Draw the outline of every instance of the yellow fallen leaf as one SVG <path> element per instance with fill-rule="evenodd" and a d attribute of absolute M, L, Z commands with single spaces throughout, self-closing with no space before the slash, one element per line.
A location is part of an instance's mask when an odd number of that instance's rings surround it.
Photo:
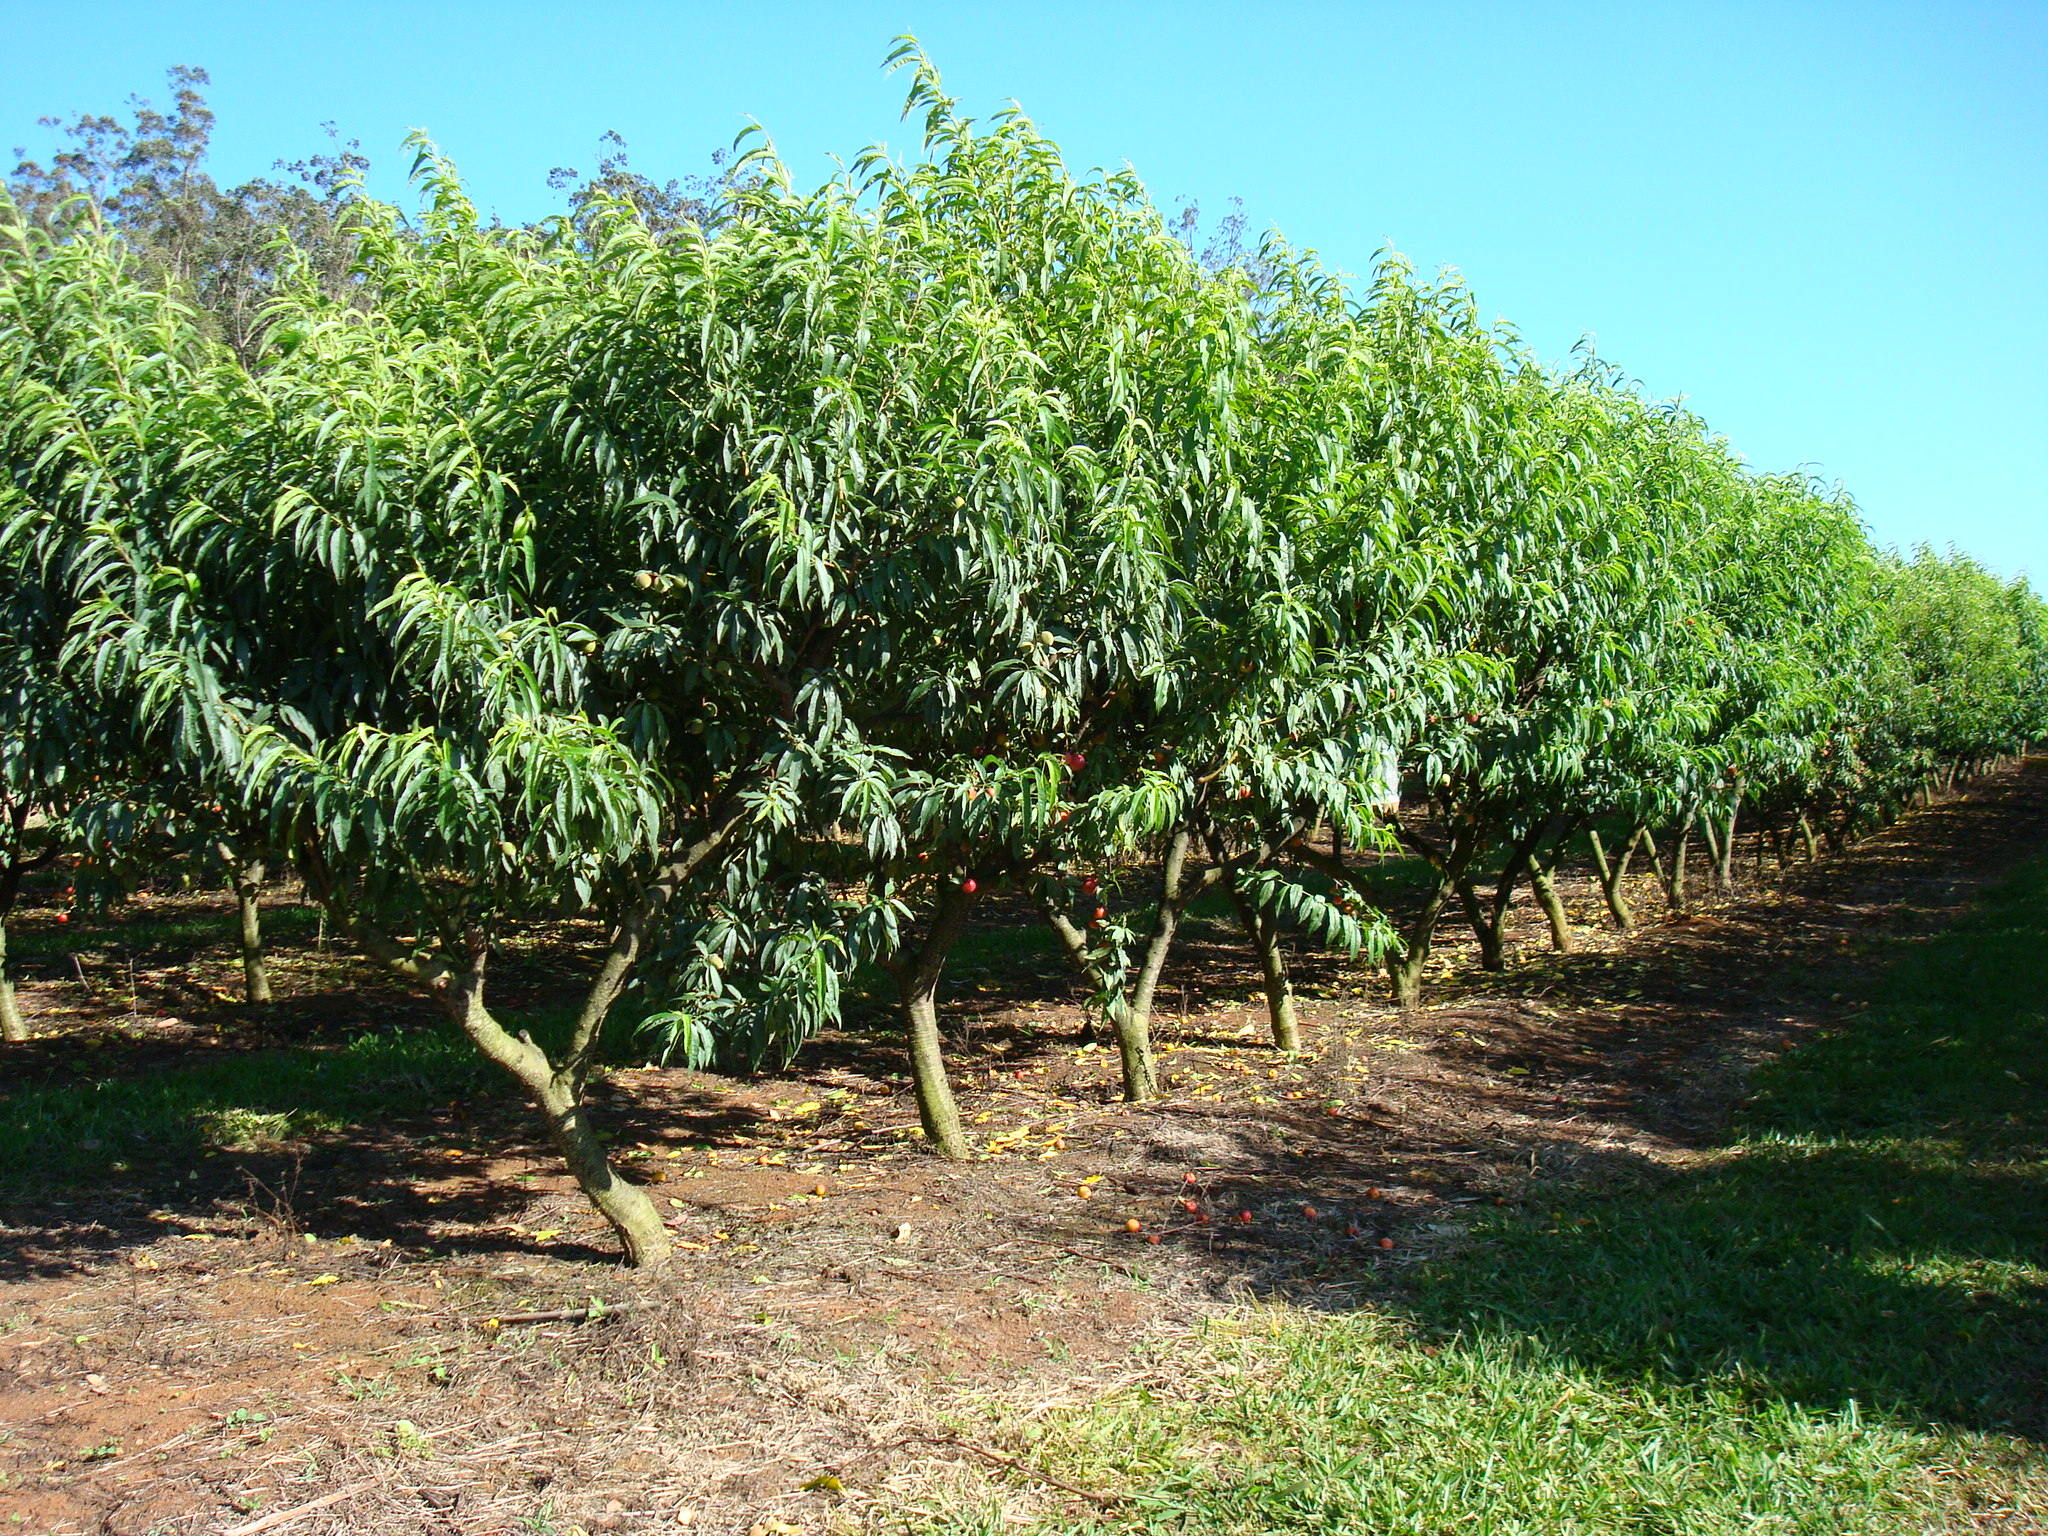
<path fill-rule="evenodd" d="M 330 1273 L 319 1276 L 307 1282 L 308 1286 L 320 1286 L 337 1283 L 339 1276 Z"/>
<path fill-rule="evenodd" d="M 205 1243 L 210 1243 L 215 1240 L 213 1235 L 209 1233 L 183 1233 L 184 1240 Z"/>
<path fill-rule="evenodd" d="M 545 1229 L 533 1233 L 532 1236 L 535 1241 L 548 1241 L 560 1235 L 562 1229 Z"/>

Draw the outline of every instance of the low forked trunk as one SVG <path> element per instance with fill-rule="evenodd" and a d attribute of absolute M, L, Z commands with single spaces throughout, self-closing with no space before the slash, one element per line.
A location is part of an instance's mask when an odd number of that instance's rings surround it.
<path fill-rule="evenodd" d="M 614 1170 L 592 1121 L 585 1093 L 597 1062 L 602 1024 L 627 985 L 662 912 L 688 880 L 728 852 L 732 835 L 747 817 L 745 807 L 735 791 L 713 806 L 699 837 L 676 846 L 645 881 L 624 913 L 581 1005 L 559 1067 L 524 1031 L 514 1035 L 495 1018 L 483 1000 L 489 941 L 480 930 L 467 929 L 440 954 L 421 954 L 351 909 L 327 867 L 319 842 L 309 839 L 300 850 L 299 871 L 328 912 L 348 927 L 372 957 L 428 995 L 487 1058 L 507 1072 L 541 1113 L 562 1158 L 581 1189 L 618 1236 L 626 1262 L 639 1269 L 660 1266 L 672 1255 L 668 1232 L 649 1194 Z"/>
<path fill-rule="evenodd" d="M 1504 927 L 1505 903 L 1496 906 L 1481 898 L 1476 883 L 1468 879 L 1457 882 L 1456 893 L 1464 914 L 1478 941 L 1481 969 L 1492 972 L 1504 970 L 1506 949 Z"/>
<path fill-rule="evenodd" d="M 591 1121 L 582 1079 L 573 1060 L 559 1070 L 526 1034 L 513 1035 L 484 1007 L 482 953 L 478 950 L 468 971 L 450 979 L 444 1006 L 483 1053 L 511 1074 L 542 1114 L 561 1157 L 582 1191 L 618 1235 L 626 1262 L 637 1269 L 658 1266 L 670 1257 L 669 1232 L 645 1189 L 622 1178 L 610 1164 L 604 1145 Z"/>
<path fill-rule="evenodd" d="M 1725 821 L 1721 828 L 1718 854 L 1717 883 L 1719 888 L 1725 891 L 1732 888 L 1734 881 L 1734 863 L 1737 835 L 1742 799 L 1742 786 L 1738 779 L 1731 798 Z"/>

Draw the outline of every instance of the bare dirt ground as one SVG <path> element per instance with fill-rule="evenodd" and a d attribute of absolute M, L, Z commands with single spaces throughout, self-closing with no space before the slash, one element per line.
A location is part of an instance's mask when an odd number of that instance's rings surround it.
<path fill-rule="evenodd" d="M 906 1075 L 885 1031 L 820 1040 L 789 1074 L 749 1083 L 654 1067 L 612 1073 L 604 1113 L 628 1168 L 671 1212 L 680 1262 L 656 1280 L 618 1271 L 600 1226 L 508 1097 L 478 1096 L 377 1125 L 28 1196 L 0 1208 L 0 1529 L 61 1533 L 703 1531 L 766 1535 L 867 1529 L 880 1517 L 1002 1488 L 1015 1501 L 1079 1504 L 973 1434 L 983 1404 L 1000 1401 L 1013 1419 L 1138 1380 L 1170 1395 L 1213 1370 L 1200 1328 L 1253 1294 L 1326 1309 L 1371 1304 L 1456 1247 L 1473 1206 L 1544 1199 L 1550 1180 L 1653 1180 L 1696 1155 L 1726 1119 L 1753 1067 L 1810 1031 L 1842 1027 L 1841 992 L 1869 941 L 1938 930 L 1982 884 L 2048 843 L 2048 761 L 2034 760 L 1834 857 L 1621 938 L 1602 928 L 1596 888 L 1565 881 L 1581 953 L 1545 954 L 1540 914 L 1523 907 L 1514 965 L 1490 976 L 1453 944 L 1422 1012 L 1399 1014 L 1374 976 L 1329 956 L 1298 960 L 1307 1053 L 1282 1060 L 1269 1049 L 1252 965 L 1214 930 L 1180 951 L 1157 1022 L 1168 1101 L 1137 1108 L 1114 1102 L 1115 1054 L 1082 1044 L 1078 994 L 1050 962 L 992 963 L 953 985 L 955 1082 L 985 1158 L 946 1166 L 918 1148 Z M 157 1073 L 205 1053 L 315 1047 L 426 1021 L 420 1007 L 311 941 L 279 947 L 280 1004 L 261 1016 L 233 1004 L 225 948 L 112 983 L 106 954 L 23 987 L 38 1040 L 7 1061 L 13 1085 Z M 574 969 L 573 934 L 556 933 L 515 958 L 515 983 L 540 998 Z"/>

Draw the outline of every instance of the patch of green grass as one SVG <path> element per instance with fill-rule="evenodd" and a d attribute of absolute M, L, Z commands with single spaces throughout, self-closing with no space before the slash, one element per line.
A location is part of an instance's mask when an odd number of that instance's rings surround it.
<path fill-rule="evenodd" d="M 2048 1513 L 2048 1164 L 2048 1027 L 2038 957 L 2048 949 L 2048 865 L 2035 864 L 1944 935 L 1906 947 L 1868 983 L 1862 1016 L 1762 1073 L 1755 1097 L 1719 1151 L 1683 1172 L 1604 1193 L 1578 1189 L 1480 1223 L 1464 1256 L 1433 1263 L 1399 1308 L 1334 1317 L 1270 1310 L 1210 1341 L 1228 1376 L 1175 1400 L 1129 1392 L 1029 1430 L 1028 1456 L 1059 1477 L 1137 1495 L 1104 1526 L 1197 1533 L 1526 1533 L 1530 1536 L 1729 1536 L 1744 1533 L 1917 1532 L 1971 1520 L 1964 1508 Z"/>
<path fill-rule="evenodd" d="M 8 947 L 11 964 L 21 967 L 44 965 L 84 952 L 123 953 L 142 960 L 185 957 L 216 946 L 240 951 L 235 915 L 230 909 L 213 912 L 185 912 L 173 917 L 129 916 L 76 921 L 60 929 L 46 926 L 9 930 Z M 309 939 L 317 932 L 318 914 L 314 907 L 298 904 L 265 905 L 262 918 L 266 943 Z"/>
<path fill-rule="evenodd" d="M 0 1098 L 0 1187 L 17 1190 L 99 1176 L 125 1164 L 133 1166 L 169 1156 L 187 1158 L 213 1151 L 255 1149 L 444 1104 L 453 1096 L 501 1091 L 495 1071 L 452 1026 L 363 1036 L 343 1047 L 228 1054 L 143 1077 L 25 1088 Z"/>

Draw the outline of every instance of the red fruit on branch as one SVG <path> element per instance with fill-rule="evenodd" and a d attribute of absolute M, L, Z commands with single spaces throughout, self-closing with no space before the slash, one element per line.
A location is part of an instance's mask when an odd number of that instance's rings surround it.
<path fill-rule="evenodd" d="M 978 889 L 978 882 L 972 878 L 968 878 L 961 883 L 960 889 L 967 894 L 974 894 Z"/>
<path fill-rule="evenodd" d="M 1093 916 L 1093 921 L 1100 922 L 1106 918 L 1106 908 L 1098 906 L 1094 909 Z"/>
<path fill-rule="evenodd" d="M 1239 787 L 1238 797 L 1242 800 L 1251 798 L 1253 793 L 1251 786 L 1247 785 Z"/>
<path fill-rule="evenodd" d="M 1063 755 L 1063 760 L 1070 772 L 1079 773 L 1085 766 L 1086 759 L 1085 755 L 1079 752 L 1070 752 Z"/>
<path fill-rule="evenodd" d="M 1099 888 L 1099 881 L 1092 875 L 1083 879 L 1082 886 L 1083 893 L 1087 895 L 1095 895 Z"/>
<path fill-rule="evenodd" d="M 60 924 L 68 923 L 69 919 L 69 913 L 61 913 L 56 914 L 55 921 Z"/>

